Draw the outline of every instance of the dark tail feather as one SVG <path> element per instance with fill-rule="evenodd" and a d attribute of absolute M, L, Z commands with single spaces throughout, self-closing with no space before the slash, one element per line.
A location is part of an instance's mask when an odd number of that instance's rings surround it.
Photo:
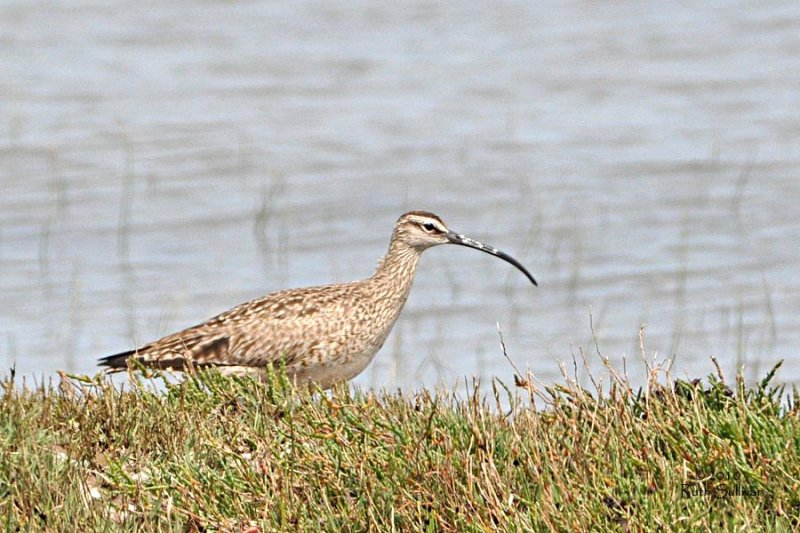
<path fill-rule="evenodd" d="M 142 349 L 137 350 L 131 350 L 103 357 L 98 360 L 100 366 L 105 367 L 110 371 L 127 370 L 131 362 L 135 368 L 141 366 L 164 370 L 170 369 L 183 371 L 186 365 L 186 361 L 184 357 L 178 357 L 158 359 L 147 361 L 140 356 Z"/>
<path fill-rule="evenodd" d="M 112 370 L 117 369 L 127 369 L 128 365 L 128 359 L 131 357 L 136 355 L 137 350 L 131 350 L 107 356 L 99 359 L 99 365 Z"/>
<path fill-rule="evenodd" d="M 103 357 L 98 360 L 100 366 L 105 367 L 111 371 L 126 370 L 132 362 L 134 367 L 141 366 L 164 370 L 170 369 L 181 371 L 185 371 L 187 367 L 187 358 L 180 354 L 174 346 L 170 349 L 163 349 L 154 353 L 154 344 L 147 344 L 139 348 Z M 178 339 L 172 344 L 182 347 L 194 362 L 195 367 L 213 366 L 223 364 L 219 362 L 228 353 L 229 343 L 229 337 L 220 337 L 208 341 L 200 337 Z"/>

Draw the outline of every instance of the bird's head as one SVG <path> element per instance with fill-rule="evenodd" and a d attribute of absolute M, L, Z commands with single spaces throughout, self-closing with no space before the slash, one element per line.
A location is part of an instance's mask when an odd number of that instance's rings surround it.
<path fill-rule="evenodd" d="M 534 278 L 522 264 L 509 255 L 495 248 L 460 234 L 451 231 L 437 215 L 424 211 L 412 211 L 404 214 L 399 218 L 395 226 L 393 239 L 421 252 L 430 247 L 442 244 L 455 244 L 476 249 L 504 260 L 517 268 L 535 285 L 538 285 Z"/>

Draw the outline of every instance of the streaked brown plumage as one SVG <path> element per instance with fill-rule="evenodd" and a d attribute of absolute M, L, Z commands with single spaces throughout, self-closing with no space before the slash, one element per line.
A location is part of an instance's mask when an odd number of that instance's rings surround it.
<path fill-rule="evenodd" d="M 99 363 L 113 371 L 127 369 L 129 360 L 135 360 L 146 366 L 165 369 L 186 370 L 190 362 L 193 367 L 216 366 L 224 373 L 249 373 L 263 376 L 269 364 L 284 364 L 288 375 L 298 383 L 316 383 L 322 388 L 328 388 L 337 382 L 350 380 L 363 371 L 383 344 L 408 297 L 421 253 L 431 246 L 448 243 L 471 247 L 499 257 L 520 269 L 535 286 L 536 280 L 519 262 L 501 251 L 450 231 L 436 214 L 413 210 L 401 216 L 395 226 L 387 255 L 382 259 L 373 276 L 367 279 L 348 283 L 284 290 L 242 304 L 207 321 L 132 350 L 102 358 Z"/>

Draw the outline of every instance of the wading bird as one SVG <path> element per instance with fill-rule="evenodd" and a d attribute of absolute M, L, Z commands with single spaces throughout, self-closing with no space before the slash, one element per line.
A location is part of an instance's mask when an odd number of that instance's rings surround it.
<path fill-rule="evenodd" d="M 223 373 L 249 373 L 264 377 L 270 365 L 284 366 L 288 376 L 298 384 L 314 383 L 324 390 L 336 383 L 350 380 L 362 372 L 382 346 L 408 297 L 421 254 L 425 249 L 442 244 L 454 244 L 473 248 L 500 258 L 515 266 L 536 286 L 535 279 L 522 264 L 506 253 L 448 229 L 439 216 L 423 211 L 412 211 L 400 216 L 395 225 L 388 251 L 371 278 L 354 282 L 279 291 L 242 304 L 202 323 L 131 350 L 100 359 L 100 364 L 113 372 L 127 369 L 131 360 L 146 367 L 183 371 L 210 366 L 216 367 Z"/>

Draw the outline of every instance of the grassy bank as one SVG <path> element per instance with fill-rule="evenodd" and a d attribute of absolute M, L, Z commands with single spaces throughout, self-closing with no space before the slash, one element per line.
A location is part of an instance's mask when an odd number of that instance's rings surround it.
<path fill-rule="evenodd" d="M 53 387 L 26 388 L 7 377 L 0 400 L 0 512 L 5 530 L 54 531 L 131 530 L 187 531 L 360 530 L 369 527 L 385 530 L 607 530 L 798 529 L 800 509 L 800 426 L 796 392 L 787 395 L 769 385 L 769 376 L 757 387 L 746 389 L 740 380 L 728 385 L 712 375 L 702 383 L 680 382 L 633 391 L 622 379 L 612 378 L 603 392 L 583 390 L 570 382 L 537 393 L 536 407 L 525 401 L 508 409 L 508 395 L 533 394 L 529 383 L 519 378 L 513 392 L 496 383 L 456 396 L 443 392 L 408 395 L 350 392 L 345 386 L 324 397 L 293 389 L 277 378 L 269 387 L 248 379 L 229 379 L 210 373 L 154 392 L 144 384 L 122 392 L 106 382 L 65 379 Z"/>

